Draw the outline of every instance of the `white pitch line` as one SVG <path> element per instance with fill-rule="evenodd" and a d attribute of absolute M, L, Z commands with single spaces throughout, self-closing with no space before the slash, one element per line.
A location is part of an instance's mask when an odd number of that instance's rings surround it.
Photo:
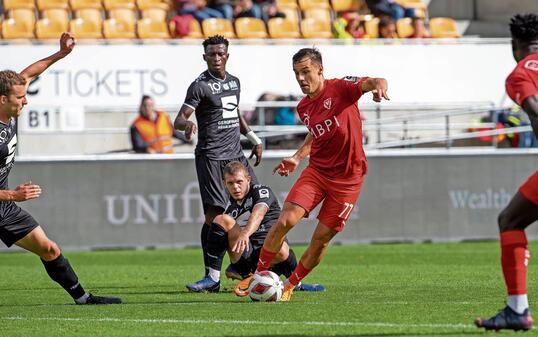
<path fill-rule="evenodd" d="M 1 317 L 0 320 L 55 321 L 93 322 L 108 322 L 131 323 L 145 323 L 168 324 L 228 324 L 259 325 L 293 325 L 326 326 L 346 326 L 369 327 L 414 328 L 450 328 L 454 329 L 471 328 L 475 326 L 468 324 L 425 324 L 403 323 L 373 322 L 335 322 L 297 321 L 264 321 L 242 320 L 212 320 L 174 319 L 132 319 L 110 318 L 73 318 L 51 317 L 27 317 L 15 316 L 13 317 Z"/>

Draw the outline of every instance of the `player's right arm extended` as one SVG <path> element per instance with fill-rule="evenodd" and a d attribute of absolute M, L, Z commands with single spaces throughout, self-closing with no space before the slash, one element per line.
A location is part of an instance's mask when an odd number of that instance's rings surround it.
<path fill-rule="evenodd" d="M 174 124 L 174 129 L 185 132 L 185 137 L 187 140 L 191 140 L 193 134 L 195 134 L 197 130 L 197 127 L 195 123 L 189 120 L 190 117 L 195 110 L 189 106 L 185 104 L 183 104 L 175 119 Z"/>
<path fill-rule="evenodd" d="M 40 196 L 42 191 L 39 185 L 36 185 L 29 181 L 16 187 L 15 190 L 0 190 L 0 201 L 13 201 L 20 202 L 29 200 L 37 198 Z"/>
<path fill-rule="evenodd" d="M 534 96 L 529 96 L 523 103 L 522 107 L 529 117 L 532 129 L 533 129 L 534 134 L 538 139 L 538 95 L 532 95 Z"/>
<path fill-rule="evenodd" d="M 311 146 L 313 140 L 313 136 L 309 132 L 301 146 L 292 157 L 288 157 L 283 159 L 278 165 L 273 168 L 273 174 L 277 173 L 282 176 L 287 176 L 294 171 L 301 161 L 310 154 Z"/>

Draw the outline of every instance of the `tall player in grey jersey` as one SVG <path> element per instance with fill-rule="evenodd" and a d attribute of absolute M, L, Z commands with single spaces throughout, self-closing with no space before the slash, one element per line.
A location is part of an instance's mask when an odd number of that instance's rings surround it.
<path fill-rule="evenodd" d="M 17 144 L 16 119 L 21 113 L 23 107 L 27 104 L 26 93 L 30 82 L 54 63 L 68 55 L 74 47 L 75 43 L 74 37 L 68 33 L 63 33 L 60 39 L 60 51 L 30 65 L 19 74 L 9 70 L 0 71 L 0 239 L 9 247 L 14 244 L 39 256 L 50 278 L 60 284 L 69 294 L 77 304 L 110 304 L 121 303 L 120 298 L 94 296 L 86 292 L 78 281 L 77 276 L 68 261 L 64 258 L 58 245 L 47 237 L 42 228 L 30 214 L 20 208 L 15 202 L 21 202 L 40 197 L 41 187 L 31 182 L 23 183 L 11 191 L 8 186 L 8 175 L 14 163 L 15 148 Z"/>
<path fill-rule="evenodd" d="M 199 281 L 186 285 L 189 290 L 197 292 L 201 290 L 200 284 L 205 284 L 217 276 L 209 274 L 209 263 L 207 253 L 207 239 L 209 230 L 216 216 L 224 213 L 228 202 L 228 195 L 223 183 L 223 169 L 230 161 L 238 161 L 244 164 L 248 169 L 253 182 L 257 184 L 257 179 L 242 151 L 240 143 L 240 134 L 245 135 L 253 145 L 252 153 L 249 158 L 256 156 L 255 167 L 260 163 L 262 154 L 261 140 L 250 129 L 238 109 L 240 97 L 240 80 L 226 71 L 226 63 L 229 57 L 228 50 L 229 41 L 222 36 L 216 35 L 203 41 L 204 53 L 203 57 L 207 64 L 207 69 L 189 86 L 185 100 L 175 120 L 174 127 L 179 130 L 185 131 L 185 135 L 188 140 L 198 131 L 198 142 L 195 152 L 195 162 L 205 217 L 201 232 L 201 241 L 204 257 L 205 277 Z M 194 111 L 198 125 L 188 119 Z M 206 291 L 212 291 L 211 288 L 202 287 Z"/>

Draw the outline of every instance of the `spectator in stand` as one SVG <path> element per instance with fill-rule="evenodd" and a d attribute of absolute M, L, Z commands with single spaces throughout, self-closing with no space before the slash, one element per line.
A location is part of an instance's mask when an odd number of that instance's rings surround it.
<path fill-rule="evenodd" d="M 366 0 L 366 3 L 371 13 L 377 17 L 389 16 L 396 21 L 404 17 L 415 17 L 415 12 L 413 8 L 405 8 L 401 6 L 394 0 Z"/>
<path fill-rule="evenodd" d="M 155 110 L 154 100 L 149 96 L 143 95 L 139 109 L 139 115 L 135 120 L 131 126 L 130 131 L 133 150 L 137 153 L 173 153 L 173 137 L 178 139 L 184 143 L 192 143 L 185 138 L 184 133 L 174 130 L 174 129 L 167 113 Z"/>
<path fill-rule="evenodd" d="M 180 0 L 179 10 L 178 11 L 178 15 L 182 16 L 185 15 L 191 15 L 195 18 L 200 22 L 206 19 L 211 18 L 224 18 L 224 15 L 218 10 L 208 7 L 206 0 L 189 0 L 185 2 Z"/>
<path fill-rule="evenodd" d="M 233 19 L 233 7 L 230 0 L 209 0 L 208 3 L 207 7 L 219 11 L 223 16 L 225 18 L 230 21 L 234 20 Z"/>
<path fill-rule="evenodd" d="M 426 28 L 424 22 L 424 18 L 419 17 L 415 17 L 412 19 L 412 23 L 414 31 L 413 35 L 409 37 L 412 38 L 431 38 L 431 34 L 430 33 Z"/>
<path fill-rule="evenodd" d="M 386 16 L 380 18 L 378 26 L 379 36 L 379 38 L 389 39 L 396 38 L 398 37 L 396 31 L 396 27 L 395 23 L 390 17 Z"/>
<path fill-rule="evenodd" d="M 262 10 L 260 6 L 256 4 L 254 4 L 252 0 L 238 0 L 234 8 L 233 15 L 235 19 L 245 17 L 251 17 L 259 19 L 263 19 L 262 14 Z"/>

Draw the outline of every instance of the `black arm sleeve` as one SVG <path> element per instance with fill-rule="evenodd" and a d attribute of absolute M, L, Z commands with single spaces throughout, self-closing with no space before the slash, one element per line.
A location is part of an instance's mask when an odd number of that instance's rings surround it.
<path fill-rule="evenodd" d="M 131 126 L 130 131 L 131 139 L 133 150 L 137 153 L 146 153 L 148 145 L 144 142 L 138 131 L 135 126 Z"/>

